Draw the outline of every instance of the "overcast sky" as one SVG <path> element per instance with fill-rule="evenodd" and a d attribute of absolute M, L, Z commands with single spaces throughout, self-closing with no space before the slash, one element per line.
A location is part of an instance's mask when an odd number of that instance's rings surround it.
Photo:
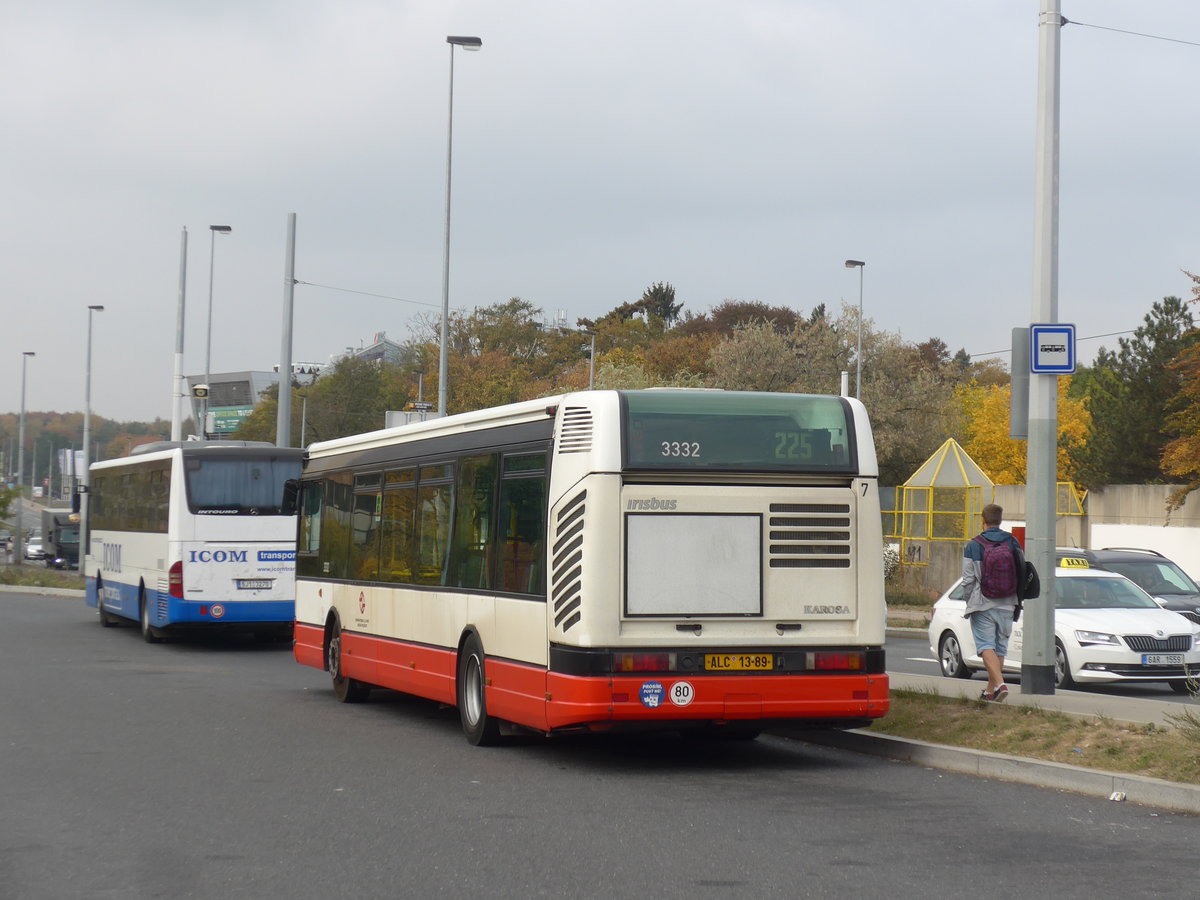
<path fill-rule="evenodd" d="M 279 362 L 287 215 L 298 214 L 297 277 L 302 281 L 405 299 L 405 303 L 299 284 L 295 292 L 294 361 L 323 361 L 382 332 L 404 341 L 415 313 L 440 310 L 450 35 L 479 35 L 480 53 L 455 52 L 451 306 L 468 310 L 519 296 L 572 322 L 635 299 L 654 281 L 671 282 L 686 310 L 700 313 L 729 298 L 809 309 L 858 302 L 858 273 L 843 266 L 845 258 L 864 259 L 864 312 L 877 326 L 916 342 L 935 336 L 978 357 L 1002 348 L 1031 315 L 1038 0 L 459 0 L 207 0 L 202 4 L 141 0 L 7 0 L 0 32 L 0 242 L 0 411 L 20 408 L 21 352 L 29 349 L 27 409 L 82 410 L 88 304 L 95 304 L 92 410 L 118 420 L 170 418 L 182 228 L 189 232 L 185 373 L 204 373 L 212 223 L 233 226 L 215 241 L 211 372 L 266 369 Z M 1200 47 L 1101 30 L 1092 24 L 1200 43 L 1200 4 L 1192 0 L 1064 0 L 1062 46 L 1060 319 L 1087 336 L 1132 330 L 1163 295 L 1191 296 L 1183 268 L 1200 272 L 1200 119 L 1194 114 Z M 1083 360 L 1117 338 L 1081 342 Z"/>

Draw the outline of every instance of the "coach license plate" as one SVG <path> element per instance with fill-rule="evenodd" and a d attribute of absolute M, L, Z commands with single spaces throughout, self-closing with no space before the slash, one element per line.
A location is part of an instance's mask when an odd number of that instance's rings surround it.
<path fill-rule="evenodd" d="M 265 590 L 272 588 L 272 579 L 236 579 L 236 588 L 246 590 Z"/>
<path fill-rule="evenodd" d="M 769 654 L 705 654 L 705 669 L 711 671 L 768 671 L 773 669 L 773 657 Z"/>
<path fill-rule="evenodd" d="M 1142 666 L 1182 666 L 1184 661 L 1182 654 L 1142 654 Z"/>

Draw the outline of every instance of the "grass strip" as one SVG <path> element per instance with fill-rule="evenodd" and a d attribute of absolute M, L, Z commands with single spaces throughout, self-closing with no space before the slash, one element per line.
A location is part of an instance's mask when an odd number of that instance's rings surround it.
<path fill-rule="evenodd" d="M 925 691 L 892 690 L 890 714 L 872 725 L 870 731 L 936 743 L 1122 773 L 1137 774 L 1180 783 L 1200 784 L 1200 716 L 1183 706 L 1180 714 L 1170 716 L 1171 727 L 1149 724 L 1142 726 L 1118 723 L 1104 717 L 1083 717 L 1027 706 L 1008 706 L 964 698 L 949 698 Z"/>

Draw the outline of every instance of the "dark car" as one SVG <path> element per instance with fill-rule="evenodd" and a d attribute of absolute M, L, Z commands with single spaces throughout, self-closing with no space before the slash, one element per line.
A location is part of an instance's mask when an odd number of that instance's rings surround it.
<path fill-rule="evenodd" d="M 1180 613 L 1194 622 L 1200 623 L 1200 587 L 1175 563 L 1156 551 L 1136 548 L 1108 548 L 1093 550 L 1070 548 L 1056 548 L 1057 565 L 1064 567 L 1088 567 L 1117 572 L 1132 581 L 1152 596 L 1165 608 Z"/>

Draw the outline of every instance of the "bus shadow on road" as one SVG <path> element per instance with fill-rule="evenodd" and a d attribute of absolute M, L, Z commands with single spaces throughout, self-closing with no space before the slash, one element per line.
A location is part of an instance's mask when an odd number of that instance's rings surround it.
<path fill-rule="evenodd" d="M 812 769 L 825 771 L 852 766 L 854 761 L 820 746 L 766 732 L 754 740 L 739 735 L 724 736 L 720 728 L 709 729 L 693 728 L 614 732 L 580 732 L 546 735 L 520 728 L 508 729 L 497 746 L 477 748 L 472 752 L 533 754 L 548 764 L 586 765 L 600 775 L 610 773 L 651 775 L 672 772 L 714 773 L 723 771 Z M 464 741 L 457 708 L 385 689 L 375 689 L 366 703 L 400 726 L 436 730 L 439 735 Z"/>

